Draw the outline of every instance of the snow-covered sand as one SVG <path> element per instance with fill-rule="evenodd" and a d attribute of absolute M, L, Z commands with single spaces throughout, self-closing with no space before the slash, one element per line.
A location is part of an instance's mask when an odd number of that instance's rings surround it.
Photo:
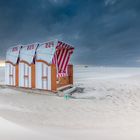
<path fill-rule="evenodd" d="M 4 140 L 19 139 L 20 136 L 23 139 L 37 139 L 42 140 L 46 139 L 57 140 L 86 140 L 84 139 L 91 140 L 103 140 L 140 140 L 140 135 L 139 131 L 140 127 L 140 68 L 120 68 L 98 67 L 92 67 L 76 66 L 74 70 L 75 84 L 76 86 L 80 87 L 78 91 L 73 94 L 73 98 L 66 100 L 62 97 L 55 96 L 26 93 L 6 88 L 0 88 L 0 137 Z M 1 84 L 4 80 L 4 68 L 0 68 L 0 77 Z"/>

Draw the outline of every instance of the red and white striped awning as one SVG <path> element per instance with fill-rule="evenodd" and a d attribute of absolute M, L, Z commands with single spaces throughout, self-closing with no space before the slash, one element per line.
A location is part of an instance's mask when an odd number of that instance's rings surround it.
<path fill-rule="evenodd" d="M 71 56 L 74 50 L 75 49 L 71 46 L 63 42 L 59 41 L 58 42 L 56 47 L 56 51 L 53 58 L 52 63 L 56 65 L 57 67 L 57 75 L 58 77 L 62 77 L 67 75 L 67 67 L 69 63 L 70 59 Z"/>

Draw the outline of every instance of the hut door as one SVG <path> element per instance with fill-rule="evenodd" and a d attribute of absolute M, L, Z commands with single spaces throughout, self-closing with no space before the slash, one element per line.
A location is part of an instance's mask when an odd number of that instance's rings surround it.
<path fill-rule="evenodd" d="M 26 64 L 24 64 L 24 87 L 31 87 L 30 80 L 30 67 Z"/>
<path fill-rule="evenodd" d="M 9 85 L 15 85 L 15 67 L 13 65 L 9 64 Z"/>
<path fill-rule="evenodd" d="M 48 66 L 46 64 L 42 63 L 42 89 L 48 89 Z"/>
<path fill-rule="evenodd" d="M 35 70 L 36 74 L 36 81 L 35 79 L 36 83 L 36 88 L 38 89 L 51 90 L 51 67 L 46 64 L 43 62 L 36 62 L 36 72 Z"/>

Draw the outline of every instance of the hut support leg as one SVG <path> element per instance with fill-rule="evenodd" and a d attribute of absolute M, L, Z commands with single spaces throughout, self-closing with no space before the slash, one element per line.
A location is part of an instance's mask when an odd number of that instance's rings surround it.
<path fill-rule="evenodd" d="M 35 88 L 35 80 L 36 82 L 35 75 L 35 65 L 33 64 L 31 64 L 31 87 L 34 88 Z"/>
<path fill-rule="evenodd" d="M 69 80 L 69 84 L 72 84 L 73 86 L 73 65 L 68 65 L 68 70 Z"/>
<path fill-rule="evenodd" d="M 57 91 L 56 77 L 56 66 L 52 64 L 51 67 L 51 90 L 53 91 Z"/>
<path fill-rule="evenodd" d="M 19 68 L 17 64 L 15 70 L 16 71 L 15 74 L 15 81 L 16 81 L 15 85 L 18 86 L 19 80 L 18 74 L 19 72 Z"/>

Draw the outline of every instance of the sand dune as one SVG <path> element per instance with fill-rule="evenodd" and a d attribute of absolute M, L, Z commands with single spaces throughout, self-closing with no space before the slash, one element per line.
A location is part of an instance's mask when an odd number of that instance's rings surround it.
<path fill-rule="evenodd" d="M 140 139 L 139 128 L 140 130 L 140 85 L 140 68 L 115 68 L 93 67 L 89 67 L 87 68 L 79 66 L 81 67 L 75 67 L 75 85 L 84 89 L 80 90 L 73 94 L 73 99 L 66 100 L 62 97 L 53 96 L 47 95 L 31 94 L 6 88 L 0 88 L 0 116 L 9 121 L 12 122 L 12 127 L 16 129 L 15 125 L 21 128 L 17 128 L 22 133 L 22 129 L 27 130 L 28 136 L 34 137 L 38 139 L 45 139 L 43 138 L 58 140 L 62 139 L 75 140 L 79 139 L 98 140 L 104 139 L 107 140 L 127 140 Z M 4 72 L 1 68 L 1 84 L 4 80 Z M 3 126 L 7 127 L 10 125 L 4 122 Z M 1 129 L 4 133 L 7 129 L 3 130 L 0 125 L 0 131 Z M 16 133 L 13 134 L 16 136 Z"/>

